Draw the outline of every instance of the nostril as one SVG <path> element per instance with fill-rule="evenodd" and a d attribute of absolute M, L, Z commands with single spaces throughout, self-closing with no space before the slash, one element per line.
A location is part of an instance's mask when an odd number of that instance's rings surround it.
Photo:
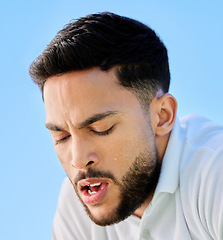
<path fill-rule="evenodd" d="M 94 161 L 89 161 L 86 166 L 88 166 L 94 163 Z"/>

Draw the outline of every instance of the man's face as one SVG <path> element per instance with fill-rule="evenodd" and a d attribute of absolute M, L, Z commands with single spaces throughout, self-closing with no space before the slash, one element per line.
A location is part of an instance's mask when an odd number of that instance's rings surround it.
<path fill-rule="evenodd" d="M 93 69 L 73 72 L 49 78 L 46 82 L 44 88 L 44 97 L 46 112 L 46 126 L 51 132 L 56 152 L 76 192 L 92 220 L 101 225 L 106 225 L 121 221 L 136 211 L 150 196 L 154 190 L 159 176 L 160 165 L 158 161 L 155 139 L 149 117 L 149 109 L 146 115 L 135 95 L 130 91 L 118 85 L 116 77 L 114 73 L 114 69 L 107 72 L 95 68 Z"/>

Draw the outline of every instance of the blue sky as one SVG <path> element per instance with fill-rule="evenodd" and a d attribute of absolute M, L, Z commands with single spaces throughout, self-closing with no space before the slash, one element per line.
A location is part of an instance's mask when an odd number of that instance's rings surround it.
<path fill-rule="evenodd" d="M 168 48 L 172 81 L 170 91 L 178 100 L 178 115 L 182 116 L 189 113 L 197 113 L 205 116 L 219 123 L 223 123 L 222 97 L 223 79 L 222 75 L 223 65 L 223 2 L 219 0 L 189 0 L 185 1 L 147 0 L 128 1 L 115 0 L 111 1 L 93 0 L 80 1 L 62 0 L 35 1 L 25 0 L 9 0 L 1 2 L 0 11 L 0 27 L 1 31 L 0 44 L 1 58 L 0 56 L 1 79 L 0 110 L 1 136 L 0 140 L 1 162 L 0 187 L 1 191 L 0 204 L 0 239 L 9 240 L 44 240 L 51 239 L 51 226 L 56 207 L 61 184 L 65 176 L 64 172 L 54 151 L 50 135 L 45 128 L 45 113 L 40 91 L 32 82 L 28 74 L 29 65 L 44 49 L 50 41 L 63 26 L 71 20 L 94 12 L 109 11 L 137 19 L 150 26 L 157 32 Z"/>

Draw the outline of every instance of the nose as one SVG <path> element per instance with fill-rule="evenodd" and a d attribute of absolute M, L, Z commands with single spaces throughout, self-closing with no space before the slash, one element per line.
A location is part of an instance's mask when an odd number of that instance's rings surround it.
<path fill-rule="evenodd" d="M 84 169 L 82 170 L 89 168 L 90 166 L 94 166 L 98 164 L 100 160 L 98 153 L 95 151 L 94 144 L 90 142 L 86 139 L 75 139 L 73 140 L 72 153 L 72 161 L 71 163 L 72 167 L 76 168 L 77 169 Z"/>

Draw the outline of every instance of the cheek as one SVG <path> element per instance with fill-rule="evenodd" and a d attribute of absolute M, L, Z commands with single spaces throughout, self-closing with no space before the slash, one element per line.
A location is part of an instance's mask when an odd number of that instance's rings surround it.
<path fill-rule="evenodd" d="M 126 131 L 121 132 L 123 133 L 116 136 L 111 140 L 107 146 L 104 151 L 105 151 L 103 159 L 107 159 L 107 162 L 103 164 L 107 170 L 111 170 L 118 177 L 123 175 L 132 165 L 136 158 L 142 153 L 146 151 L 154 151 L 154 138 L 153 134 L 151 130 L 145 127 L 143 129 L 143 124 L 139 125 L 132 126 Z"/>
<path fill-rule="evenodd" d="M 75 176 L 75 172 L 76 172 L 74 168 L 73 168 L 71 163 L 72 161 L 72 156 L 71 152 L 67 150 L 60 147 L 55 147 L 55 150 L 58 157 L 62 166 L 66 173 L 69 178 L 73 181 L 73 180 Z"/>
<path fill-rule="evenodd" d="M 136 157 L 139 153 L 140 152 L 139 147 L 137 147 L 139 144 L 137 139 L 130 135 L 124 135 L 117 137 L 112 140 L 104 150 L 101 158 L 103 162 L 102 164 L 104 169 L 112 171 L 116 176 L 116 177 L 121 176 L 127 171 L 134 161 Z"/>

